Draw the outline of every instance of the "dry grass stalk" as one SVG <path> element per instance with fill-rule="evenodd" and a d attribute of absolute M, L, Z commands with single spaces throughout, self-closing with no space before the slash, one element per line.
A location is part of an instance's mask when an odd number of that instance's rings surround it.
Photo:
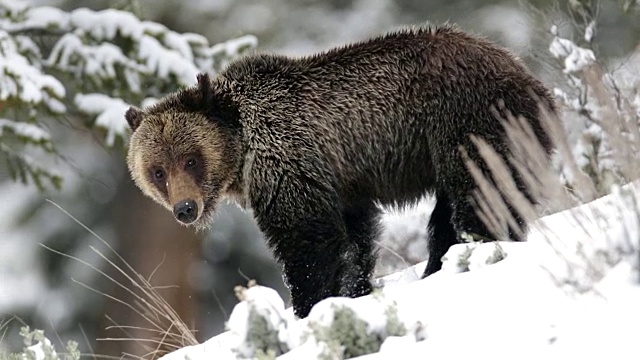
<path fill-rule="evenodd" d="M 121 282 L 97 267 L 81 259 L 58 251 L 43 245 L 42 246 L 53 252 L 79 262 L 95 271 L 114 284 L 133 296 L 135 302 L 131 304 L 79 282 L 74 281 L 88 289 L 104 296 L 128 308 L 141 317 L 150 326 L 146 328 L 134 327 L 115 323 L 107 329 L 117 329 L 123 332 L 127 337 L 102 338 L 97 340 L 106 341 L 132 341 L 138 343 L 147 353 L 141 357 L 130 354 L 123 354 L 124 356 L 145 359 L 153 359 L 171 351 L 187 346 L 199 344 L 193 331 L 182 321 L 177 313 L 166 301 L 159 292 L 163 287 L 154 286 L 150 283 L 153 273 L 148 279 L 138 272 L 128 263 L 101 237 L 57 204 L 48 200 L 52 204 L 68 216 L 106 246 L 119 262 L 119 264 L 93 246 L 89 248 L 127 280 L 126 284 Z M 131 331 L 143 330 L 155 334 L 154 338 L 139 338 L 131 335 Z M 107 319 L 112 322 L 114 321 L 107 315 Z"/>
<path fill-rule="evenodd" d="M 564 241 L 547 229 L 541 228 L 543 224 L 535 221 L 541 213 L 540 203 L 548 203 L 550 208 L 557 211 L 577 206 L 593 200 L 602 195 L 597 185 L 603 178 L 603 174 L 595 174 L 596 178 L 591 177 L 583 172 L 573 155 L 561 119 L 543 107 L 543 127 L 554 144 L 556 154 L 572 175 L 573 185 L 568 189 L 555 171 L 551 160 L 546 157 L 543 149 L 526 120 L 508 115 L 506 119 L 502 119 L 510 145 L 511 154 L 507 161 L 482 139 L 473 136 L 472 141 L 489 171 L 489 175 L 484 175 L 479 166 L 471 161 L 466 151 L 461 149 L 462 156 L 466 159 L 468 168 L 478 185 L 474 198 L 479 216 L 498 239 L 504 239 L 507 228 L 514 220 L 509 209 L 513 209 L 520 217 L 545 234 L 546 240 L 566 262 L 570 272 L 578 268 L 589 277 L 591 285 L 603 276 L 608 268 L 630 251 L 638 252 L 638 239 L 627 239 L 627 244 L 622 246 L 613 239 L 607 239 L 609 246 L 604 251 L 596 244 L 600 239 L 590 237 L 594 216 L 606 227 L 607 219 L 604 214 L 595 213 L 585 214 L 574 212 L 571 220 L 585 235 L 585 241 L 578 244 L 579 265 L 565 257 L 569 246 L 577 246 L 573 243 Z M 611 157 L 615 164 L 613 171 L 616 184 L 621 185 L 640 179 L 640 169 L 638 162 L 640 143 L 640 117 L 634 110 L 629 99 L 616 85 L 610 76 L 604 75 L 599 67 L 593 65 L 582 70 L 581 77 L 589 90 L 590 101 L 595 102 L 600 127 L 611 148 Z M 525 185 L 533 201 L 529 200 L 517 187 L 510 167 L 514 169 Z M 565 279 L 569 284 L 574 280 Z"/>

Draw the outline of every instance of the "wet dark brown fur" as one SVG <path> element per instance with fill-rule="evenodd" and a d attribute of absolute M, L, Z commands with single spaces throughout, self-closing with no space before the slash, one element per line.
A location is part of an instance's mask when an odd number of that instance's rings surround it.
<path fill-rule="evenodd" d="M 502 126 L 489 109 L 500 103 L 503 109 L 527 118 L 547 150 L 550 146 L 538 122 L 538 97 L 549 109 L 555 107 L 548 91 L 514 56 L 493 44 L 450 27 L 405 30 L 298 59 L 274 55 L 251 55 L 233 63 L 215 78 L 199 76 L 199 85 L 174 94 L 145 110 L 131 108 L 126 116 L 133 130 L 128 160 L 133 178 L 145 193 L 170 209 L 184 198 L 193 199 L 199 208 L 193 225 L 206 226 L 221 197 L 230 196 L 254 210 L 255 217 L 277 259 L 283 264 L 296 315 L 306 316 L 313 305 L 328 296 L 359 296 L 371 292 L 370 276 L 375 262 L 374 240 L 378 237 L 380 212 L 376 204 L 410 205 L 426 194 L 435 194 L 437 202 L 429 223 L 430 234 L 429 259 L 424 276 L 441 269 L 441 258 L 462 232 L 492 238 L 474 211 L 470 197 L 476 186 L 461 157 L 459 147 L 464 146 L 473 160 L 480 160 L 468 136 L 473 133 L 485 139 L 506 157 L 508 150 Z M 156 180 L 157 168 L 166 175 Z"/>

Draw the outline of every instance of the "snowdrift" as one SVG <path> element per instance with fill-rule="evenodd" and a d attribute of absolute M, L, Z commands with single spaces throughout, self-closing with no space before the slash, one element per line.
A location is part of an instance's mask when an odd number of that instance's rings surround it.
<path fill-rule="evenodd" d="M 447 253 L 442 271 L 419 281 L 425 262 L 378 280 L 381 288 L 371 295 L 356 299 L 329 298 L 316 305 L 307 319 L 297 320 L 275 291 L 261 286 L 253 286 L 239 290 L 240 301 L 226 323 L 229 330 L 200 345 L 184 348 L 164 356 L 163 360 L 201 359 L 276 358 L 281 360 L 358 358 L 363 360 L 396 359 L 459 359 L 464 357 L 537 359 L 598 358 L 634 359 L 638 357 L 636 344 L 640 315 L 640 289 L 638 276 L 639 192 L 637 186 L 627 186 L 591 203 L 543 218 L 534 225 L 526 243 L 459 244 Z"/>

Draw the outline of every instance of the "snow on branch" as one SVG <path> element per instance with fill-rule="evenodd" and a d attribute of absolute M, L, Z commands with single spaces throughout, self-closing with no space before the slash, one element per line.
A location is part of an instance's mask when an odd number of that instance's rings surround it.
<path fill-rule="evenodd" d="M 117 77 L 116 66 L 120 66 L 135 69 L 138 65 L 123 54 L 120 48 L 110 43 L 103 43 L 95 46 L 89 45 L 84 45 L 82 41 L 76 34 L 67 33 L 57 42 L 45 64 L 49 66 L 55 66 L 62 70 L 65 70 L 80 75 L 84 74 L 99 79 L 107 79 Z"/>
<path fill-rule="evenodd" d="M 87 114 L 97 115 L 94 126 L 107 130 L 107 135 L 106 142 L 108 146 L 113 146 L 115 142 L 116 136 L 124 138 L 127 133 L 128 125 L 125 119 L 124 114 L 130 105 L 125 102 L 121 99 L 116 98 L 112 98 L 106 95 L 97 93 L 91 94 L 76 94 L 74 101 L 79 110 Z"/>
<path fill-rule="evenodd" d="M 10 120 L 0 118 L 0 139 L 3 135 L 3 131 L 6 129 L 12 131 L 13 133 L 27 141 L 34 143 L 46 143 L 50 142 L 51 138 L 49 133 L 40 127 L 34 124 L 22 122 L 17 122 Z"/>
<path fill-rule="evenodd" d="M 206 58 L 210 58 L 218 62 L 220 67 L 223 67 L 227 65 L 229 60 L 236 58 L 246 51 L 256 47 L 258 41 L 256 37 L 252 35 L 246 35 L 241 37 L 217 44 L 210 48 L 201 50 L 202 55 Z"/>
<path fill-rule="evenodd" d="M 27 58 L 20 53 L 17 43 L 7 32 L 0 30 L 0 71 L 3 75 L 0 79 L 0 101 L 5 100 L 15 100 L 29 104 L 45 104 L 49 110 L 55 113 L 59 113 L 64 111 L 66 107 L 58 100 L 65 96 L 65 88 L 57 79 L 50 75 L 45 74 L 36 64 L 32 64 Z"/>
<path fill-rule="evenodd" d="M 245 36 L 220 44 L 210 46 L 206 38 L 200 35 L 191 33 L 181 34 L 170 30 L 163 25 L 138 19 L 134 14 L 124 11 L 112 9 L 97 11 L 81 8 L 68 13 L 51 7 L 10 6 L 4 1 L 0 1 L 0 14 L 5 14 L 0 20 L 0 29 L 5 29 L 5 34 L 32 31 L 51 31 L 62 36 L 58 39 L 48 57 L 43 63 L 47 67 L 64 71 L 77 77 L 88 76 L 93 83 L 99 86 L 110 82 L 125 83 L 131 92 L 141 92 L 144 79 L 162 79 L 180 86 L 193 85 L 196 74 L 200 72 L 212 73 L 222 68 L 231 59 L 256 46 L 258 40 L 253 36 Z"/>
<path fill-rule="evenodd" d="M 585 67 L 594 63 L 596 59 L 594 53 L 591 49 L 587 49 L 580 47 L 570 40 L 557 36 L 557 30 L 554 26 L 551 31 L 555 36 L 549 48 L 549 50 L 554 57 L 564 60 L 564 67 L 563 71 L 566 73 L 572 73 L 580 71 Z M 593 37 L 591 27 L 587 27 L 590 33 L 584 35 L 590 39 Z"/>
<path fill-rule="evenodd" d="M 156 38 L 149 36 L 145 36 L 140 39 L 138 56 L 145 62 L 146 69 L 150 72 L 162 78 L 166 78 L 171 75 L 175 76 L 180 85 L 192 85 L 196 76 L 200 71 L 192 61 L 181 55 L 178 51 L 165 48 Z"/>
<path fill-rule="evenodd" d="M 257 39 L 253 36 L 246 36 L 221 44 L 209 48 L 208 41 L 203 36 L 191 33 L 181 34 L 170 30 L 161 24 L 141 20 L 131 13 L 113 9 L 98 11 L 82 8 L 67 13 L 55 8 L 42 7 L 23 9 L 23 20 L 3 25 L 10 32 L 55 30 L 64 32 L 64 36 L 57 42 L 47 61 L 47 65 L 75 73 L 81 73 L 104 79 L 114 79 L 117 75 L 115 70 L 117 66 L 135 70 L 140 73 L 165 78 L 173 76 L 180 85 L 191 85 L 197 72 L 212 72 L 226 64 L 226 59 L 238 57 L 242 52 L 257 46 Z M 121 48 L 111 43 L 118 38 L 131 40 L 134 45 L 128 48 Z"/>

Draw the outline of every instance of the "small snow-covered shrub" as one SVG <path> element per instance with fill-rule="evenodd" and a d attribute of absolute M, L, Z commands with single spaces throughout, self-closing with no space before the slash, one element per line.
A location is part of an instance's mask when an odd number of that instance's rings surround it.
<path fill-rule="evenodd" d="M 490 242 L 486 243 L 473 242 L 453 245 L 448 251 L 443 258 L 443 264 L 442 269 L 444 272 L 455 273 L 473 271 L 504 260 L 508 256 L 499 242 Z"/>
<path fill-rule="evenodd" d="M 366 299 L 332 298 L 322 301 L 313 308 L 308 319 L 308 325 L 312 332 L 312 336 L 319 341 L 328 344 L 331 353 L 336 354 L 345 359 L 372 353 L 378 352 L 385 339 L 390 336 L 403 336 L 407 334 L 406 326 L 399 318 L 394 304 L 385 303 L 381 296 L 375 295 Z"/>
<path fill-rule="evenodd" d="M 24 348 L 23 353 L 5 354 L 0 353 L 0 360 L 79 360 L 81 355 L 77 343 L 73 341 L 68 341 L 66 349 L 67 353 L 58 353 L 48 338 L 46 338 L 42 330 L 35 330 L 31 331 L 28 327 L 22 327 L 19 335 L 23 336 Z"/>
<path fill-rule="evenodd" d="M 312 358 L 327 359 L 344 359 L 378 352 L 388 337 L 407 337 L 410 342 L 422 341 L 426 336 L 422 325 L 413 320 L 408 323 L 402 319 L 394 302 L 387 301 L 381 292 L 369 296 L 355 299 L 349 298 L 328 298 L 315 305 L 307 318 L 302 320 L 296 318 L 291 309 L 285 310 L 284 303 L 275 290 L 250 283 L 248 287 L 236 287 L 236 293 L 241 301 L 235 307 L 227 323 L 228 333 L 225 334 L 225 346 L 239 359 L 273 359 L 277 357 L 284 359 Z"/>
<path fill-rule="evenodd" d="M 319 326 L 315 327 L 314 332 L 315 336 L 321 341 L 328 343 L 330 347 L 341 353 L 343 358 L 349 358 L 372 353 L 377 352 L 382 344 L 382 340 L 379 335 L 368 333 L 368 322 L 358 318 L 353 310 L 347 307 L 342 307 L 334 310 L 333 319 L 330 326 L 326 327 Z"/>
<path fill-rule="evenodd" d="M 275 290 L 262 286 L 258 286 L 251 282 L 248 288 L 236 287 L 236 293 L 241 302 L 234 309 L 227 323 L 227 327 L 233 340 L 232 350 L 241 358 L 248 358 L 271 359 L 288 351 L 301 343 L 301 331 L 293 313 L 285 310 L 284 302 Z"/>
<path fill-rule="evenodd" d="M 443 264 L 441 269 L 446 272 L 456 273 L 469 271 L 469 259 L 474 250 L 477 245 L 476 243 L 468 243 L 464 244 L 456 244 L 450 248 L 442 259 Z"/>

